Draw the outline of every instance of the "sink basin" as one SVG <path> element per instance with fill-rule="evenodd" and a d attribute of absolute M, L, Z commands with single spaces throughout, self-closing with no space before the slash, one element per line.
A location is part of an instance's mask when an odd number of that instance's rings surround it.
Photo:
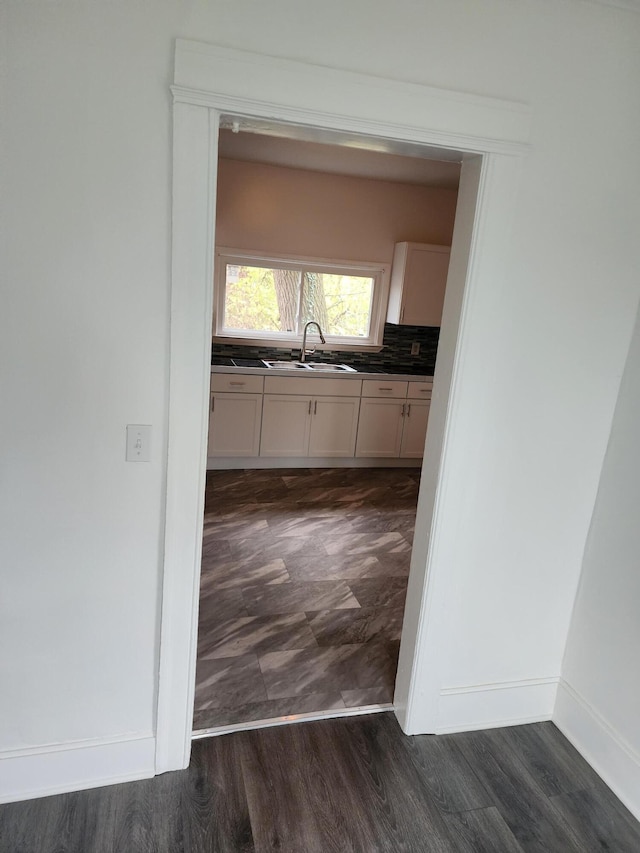
<path fill-rule="evenodd" d="M 308 362 L 307 364 L 310 370 L 332 372 L 356 372 L 355 369 L 347 365 L 341 364 L 332 364 L 324 363 Z"/>
<path fill-rule="evenodd" d="M 291 361 L 263 360 L 263 363 L 268 367 L 272 369 L 309 369 L 309 365 L 306 363 Z"/>
<path fill-rule="evenodd" d="M 288 370 L 297 369 L 318 371 L 325 372 L 356 372 L 354 368 L 343 364 L 332 364 L 316 362 L 284 361 L 272 360 L 263 360 L 263 362 L 269 369 L 277 369 Z"/>

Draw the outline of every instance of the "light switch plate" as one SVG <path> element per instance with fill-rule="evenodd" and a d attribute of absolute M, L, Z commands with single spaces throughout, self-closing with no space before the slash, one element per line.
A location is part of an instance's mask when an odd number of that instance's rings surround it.
<path fill-rule="evenodd" d="M 411 346 L 411 356 L 415 356 L 419 355 L 420 349 L 420 342 L 413 342 Z"/>
<path fill-rule="evenodd" d="M 149 462 L 151 458 L 151 425 L 129 424 L 126 428 L 127 435 L 126 448 L 126 460 L 137 462 Z"/>

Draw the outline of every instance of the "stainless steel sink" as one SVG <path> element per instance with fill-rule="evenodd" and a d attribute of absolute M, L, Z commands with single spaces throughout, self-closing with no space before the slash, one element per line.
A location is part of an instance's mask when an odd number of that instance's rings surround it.
<path fill-rule="evenodd" d="M 268 368 L 273 369 L 309 369 L 309 365 L 307 363 L 292 361 L 264 360 L 262 361 Z"/>
<path fill-rule="evenodd" d="M 343 364 L 332 364 L 316 362 L 284 361 L 272 360 L 263 360 L 263 362 L 269 369 L 292 370 L 300 369 L 305 370 L 310 370 L 320 372 L 356 372 L 354 368 Z"/>
<path fill-rule="evenodd" d="M 338 372 L 356 372 L 355 369 L 347 365 L 341 364 L 334 364 L 311 362 L 306 363 L 310 369 L 315 371 Z"/>

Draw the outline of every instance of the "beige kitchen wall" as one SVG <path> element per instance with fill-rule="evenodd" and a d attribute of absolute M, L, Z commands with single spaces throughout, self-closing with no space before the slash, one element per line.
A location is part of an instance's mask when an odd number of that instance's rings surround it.
<path fill-rule="evenodd" d="M 220 247 L 341 260 L 391 262 L 395 242 L 408 241 L 451 245 L 457 190 L 348 176 L 227 159 L 219 159 L 216 242 Z"/>

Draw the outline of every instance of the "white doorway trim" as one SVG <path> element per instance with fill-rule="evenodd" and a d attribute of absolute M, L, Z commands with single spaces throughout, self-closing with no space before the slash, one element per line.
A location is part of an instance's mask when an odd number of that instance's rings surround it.
<path fill-rule="evenodd" d="M 177 39 L 173 93 L 174 105 L 172 277 L 167 492 L 158 694 L 156 773 L 186 767 L 189 763 L 193 709 L 209 390 L 218 127 L 220 114 L 255 117 L 275 122 L 352 134 L 378 141 L 381 148 L 404 153 L 437 148 L 460 152 L 468 158 L 462 169 L 461 196 L 467 200 L 457 214 L 429 431 L 417 522 L 410 582 L 410 603 L 405 619 L 395 701 L 397 715 L 406 732 L 435 731 L 441 724 L 437 712 L 442 687 L 438 675 L 439 622 L 437 600 L 446 590 L 446 575 L 438 561 L 438 545 L 454 534 L 442 497 L 447 487 L 447 451 L 455 437 L 457 370 L 464 358 L 466 325 L 475 285 L 490 258 L 494 265 L 501 250 L 494 236 L 510 223 L 520 162 L 526 151 L 531 111 L 521 104 L 437 89 Z"/>

